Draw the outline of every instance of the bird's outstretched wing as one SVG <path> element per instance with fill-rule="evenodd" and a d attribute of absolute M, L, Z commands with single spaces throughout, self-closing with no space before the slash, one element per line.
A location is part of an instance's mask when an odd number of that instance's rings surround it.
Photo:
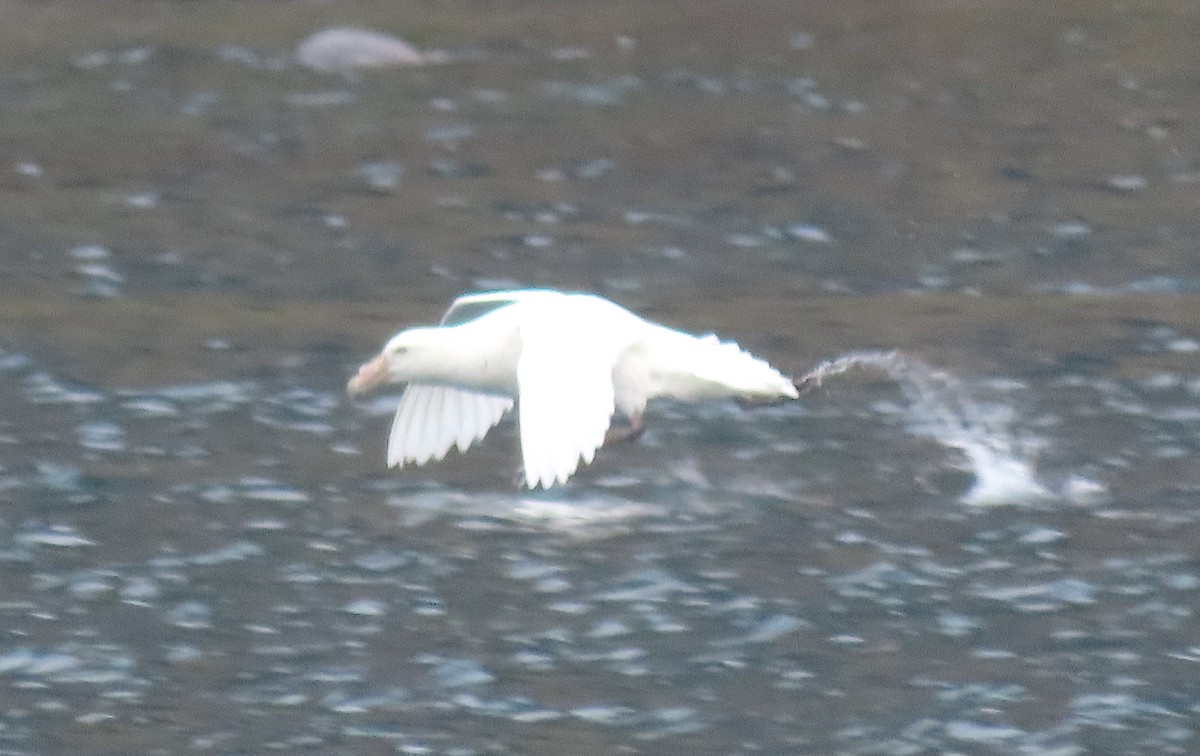
<path fill-rule="evenodd" d="M 392 467 L 413 463 L 421 465 L 431 460 L 441 460 L 454 445 L 463 452 L 473 443 L 483 438 L 513 405 L 511 398 L 480 393 L 452 387 L 409 384 L 402 395 L 391 429 L 387 451 L 387 466 Z"/>
<path fill-rule="evenodd" d="M 561 292 L 544 289 L 522 289 L 518 290 L 494 291 L 466 294 L 455 299 L 442 317 L 439 325 L 448 326 L 457 325 L 480 317 L 490 311 L 515 303 L 564 297 Z"/>
<path fill-rule="evenodd" d="M 540 317 L 528 319 L 522 326 L 522 350 L 517 369 L 519 392 L 519 423 L 525 482 L 530 488 L 547 487 L 566 481 L 577 469 L 581 459 L 589 464 L 604 441 L 615 407 L 612 370 L 623 345 L 606 333 L 581 333 L 570 319 Z"/>

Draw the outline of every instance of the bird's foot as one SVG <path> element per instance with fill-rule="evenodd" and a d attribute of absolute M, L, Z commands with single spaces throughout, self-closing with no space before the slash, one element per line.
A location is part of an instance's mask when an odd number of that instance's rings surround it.
<path fill-rule="evenodd" d="M 610 427 L 606 433 L 604 443 L 606 445 L 619 442 L 633 441 L 640 437 L 645 431 L 645 423 L 641 414 L 631 418 L 628 426 L 620 428 L 616 428 Z"/>
<path fill-rule="evenodd" d="M 800 396 L 810 391 L 820 388 L 822 384 L 822 377 L 810 373 L 797 380 L 792 383 Z"/>

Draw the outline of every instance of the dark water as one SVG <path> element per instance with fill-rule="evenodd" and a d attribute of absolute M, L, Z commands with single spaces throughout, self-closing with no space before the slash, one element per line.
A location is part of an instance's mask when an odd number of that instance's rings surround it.
<path fill-rule="evenodd" d="M 1198 750 L 1200 562 L 1200 294 L 1197 216 L 1200 12 L 1190 4 L 1014 3 L 277 3 L 26 3 L 0 8 L 7 43 L 0 46 L 0 240 L 0 753 L 154 753 L 663 754 L 1188 753 Z M 595 290 L 674 326 L 726 334 L 795 375 L 842 354 L 875 355 L 787 407 L 657 406 L 639 443 L 607 449 L 566 487 L 536 494 L 514 489 L 514 428 L 507 424 L 471 454 L 401 474 L 381 469 L 392 395 L 352 404 L 341 393 L 352 369 L 401 324 L 431 321 L 461 291 L 512 284 Z M 309 33 L 349 25 L 402 35 L 426 52 L 426 66 L 327 73 L 301 67 L 291 53 Z"/>

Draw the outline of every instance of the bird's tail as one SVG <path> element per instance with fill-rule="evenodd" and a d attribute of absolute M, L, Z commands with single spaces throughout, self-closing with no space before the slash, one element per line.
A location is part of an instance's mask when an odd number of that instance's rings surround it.
<path fill-rule="evenodd" d="M 694 387 L 692 392 L 693 398 L 716 397 L 731 397 L 749 399 L 773 399 L 796 398 L 799 394 L 792 380 L 761 359 L 743 350 L 734 342 L 722 341 L 712 334 L 697 338 L 688 336 L 682 339 L 674 339 L 672 366 L 680 374 L 679 385 L 688 385 L 688 378 Z"/>

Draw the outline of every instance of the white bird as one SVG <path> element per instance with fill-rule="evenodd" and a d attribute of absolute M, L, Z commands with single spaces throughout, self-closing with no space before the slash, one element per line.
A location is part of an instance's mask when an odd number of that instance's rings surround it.
<path fill-rule="evenodd" d="M 352 397 L 384 383 L 408 382 L 394 418 L 387 449 L 387 466 L 394 467 L 442 459 L 454 445 L 462 452 L 481 438 L 517 403 L 524 482 L 531 488 L 563 483 L 609 439 L 635 437 L 643 428 L 643 412 L 650 398 L 669 397 L 686 401 L 718 398 L 769 401 L 797 398 L 798 386 L 766 362 L 711 334 L 699 337 L 647 321 L 615 303 L 595 295 L 544 290 L 517 290 L 468 294 L 455 300 L 436 327 L 412 327 L 393 336 L 376 357 L 361 366 L 346 388 Z M 617 409 L 631 421 L 623 434 L 609 429 Z"/>

